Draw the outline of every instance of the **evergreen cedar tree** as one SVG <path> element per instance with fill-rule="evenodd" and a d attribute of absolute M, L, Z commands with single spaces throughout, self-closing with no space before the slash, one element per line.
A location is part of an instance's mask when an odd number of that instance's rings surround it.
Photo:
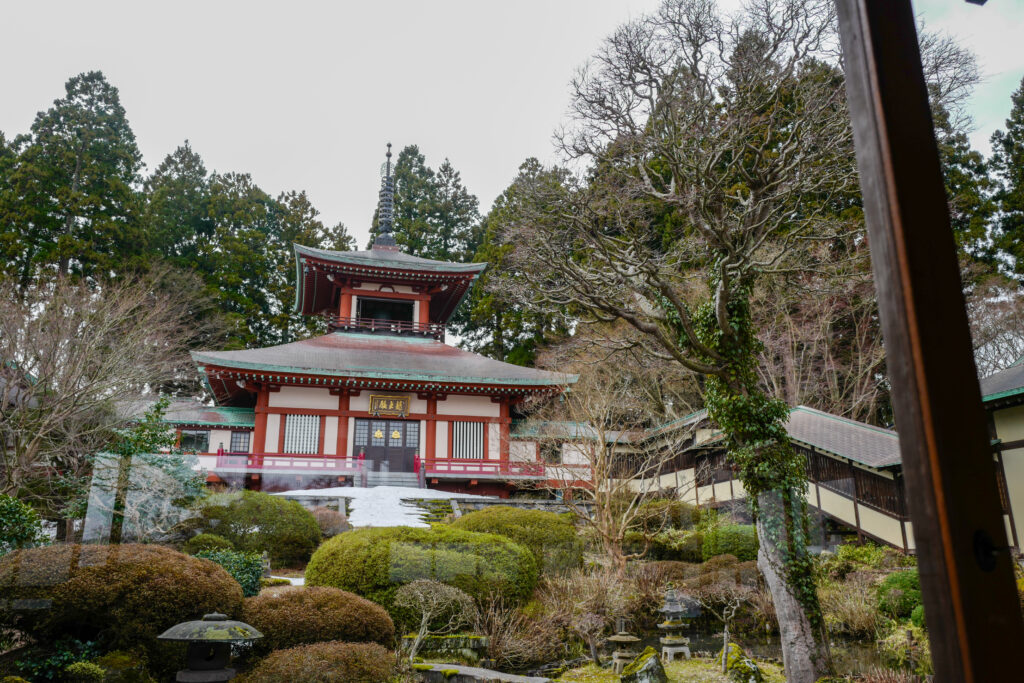
<path fill-rule="evenodd" d="M 1017 279 L 1024 284 L 1024 78 L 1012 97 L 1012 105 L 1005 130 L 996 132 L 991 139 L 993 151 L 991 165 L 996 185 L 995 199 L 999 212 L 996 221 L 994 235 L 995 243 L 1001 252 L 1007 256 Z"/>

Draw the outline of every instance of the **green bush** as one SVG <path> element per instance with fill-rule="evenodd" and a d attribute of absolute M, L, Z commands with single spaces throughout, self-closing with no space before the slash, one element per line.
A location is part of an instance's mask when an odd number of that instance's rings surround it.
<path fill-rule="evenodd" d="M 13 497 L 5 494 L 0 494 L 0 555 L 5 555 L 13 550 L 33 547 L 44 543 L 46 539 L 42 531 L 41 521 L 35 510 L 28 505 Z"/>
<path fill-rule="evenodd" d="M 429 578 L 453 585 L 480 599 L 496 593 L 512 603 L 529 598 L 538 578 L 537 562 L 528 550 L 503 536 L 466 531 L 445 525 L 436 525 L 430 528 L 393 527 L 381 528 L 359 528 L 331 538 L 315 552 L 304 575 L 308 586 L 331 586 L 355 593 L 385 607 L 391 614 L 394 594 L 399 586 L 417 579 Z"/>
<path fill-rule="evenodd" d="M 245 683 L 278 683 L 283 680 L 292 683 L 381 683 L 391 680 L 394 673 L 395 658 L 393 654 L 376 643 L 348 643 L 335 641 L 302 646 L 274 652 L 264 659 L 247 675 L 241 679 Z"/>
<path fill-rule="evenodd" d="M 173 670 L 180 667 L 184 651 L 182 644 L 159 642 L 155 637 L 172 625 L 201 617 L 204 613 L 221 612 L 234 617 L 242 612 L 242 592 L 240 586 L 224 569 L 212 562 L 191 557 L 162 546 L 129 544 L 114 546 L 75 545 L 67 544 L 16 551 L 0 558 L 0 592 L 8 599 L 0 602 L 0 625 L 20 629 L 40 642 L 53 642 L 63 637 L 97 641 L 106 649 L 131 649 L 136 646 L 148 654 L 155 670 Z M 41 601 L 48 601 L 46 609 L 37 609 Z"/>
<path fill-rule="evenodd" d="M 914 569 L 890 573 L 879 585 L 877 589 L 880 610 L 891 617 L 900 618 L 906 618 L 910 617 L 915 607 L 922 604 L 918 572 Z"/>
<path fill-rule="evenodd" d="M 350 592 L 328 587 L 308 587 L 289 591 L 273 597 L 266 595 L 246 599 L 243 620 L 258 629 L 265 636 L 253 644 L 253 652 L 260 654 L 301 645 L 328 641 L 373 642 L 387 647 L 394 643 L 394 625 L 386 610 L 374 603 Z"/>
<path fill-rule="evenodd" d="M 267 578 L 265 577 L 260 579 L 260 586 L 264 588 L 282 586 L 288 586 L 292 585 L 290 579 L 273 577 Z"/>
<path fill-rule="evenodd" d="M 583 543 L 577 534 L 571 519 L 553 512 L 515 508 L 506 506 L 495 506 L 469 513 L 455 520 L 450 526 L 469 531 L 496 534 L 506 537 L 528 549 L 534 555 L 540 572 L 557 572 L 582 566 Z"/>
<path fill-rule="evenodd" d="M 915 606 L 912 611 L 910 617 L 912 623 L 919 628 L 926 629 L 925 614 L 923 604 Z"/>
<path fill-rule="evenodd" d="M 637 527 L 644 532 L 655 533 L 666 529 L 685 530 L 691 529 L 700 522 L 701 510 L 695 506 L 679 500 L 652 500 L 639 505 L 637 519 Z"/>
<path fill-rule="evenodd" d="M 205 551 L 214 550 L 233 550 L 234 546 L 232 542 L 221 536 L 209 533 L 200 533 L 187 541 L 182 548 L 183 552 L 192 555 Z"/>
<path fill-rule="evenodd" d="M 759 544 L 754 525 L 742 525 L 734 524 L 721 526 L 708 530 L 704 535 L 702 549 L 702 556 L 705 561 L 717 555 L 727 554 L 733 555 L 741 561 L 756 561 Z"/>
<path fill-rule="evenodd" d="M 105 670 L 96 664 L 89 662 L 76 662 L 66 667 L 64 671 L 64 679 L 69 683 L 103 683 L 105 676 Z"/>
<path fill-rule="evenodd" d="M 253 552 L 244 552 L 233 550 L 222 549 L 218 550 L 206 550 L 195 554 L 195 557 L 212 561 L 221 566 L 239 583 L 246 598 L 257 595 L 261 588 L 261 580 L 263 572 L 263 561 L 261 555 Z"/>
<path fill-rule="evenodd" d="M 703 558 L 703 548 L 704 536 L 702 532 L 695 530 L 687 530 L 668 529 L 652 534 L 647 541 L 647 553 L 643 558 L 652 561 L 668 561 L 701 562 Z M 624 546 L 627 552 L 635 553 L 642 551 L 644 547 L 644 534 L 637 531 L 631 531 L 626 533 Z"/>
<path fill-rule="evenodd" d="M 55 681 L 64 679 L 66 667 L 77 662 L 84 662 L 100 654 L 94 641 L 83 641 L 62 636 L 54 641 L 40 641 L 46 644 L 39 647 L 34 647 L 22 652 L 15 663 L 19 672 L 34 681 Z"/>
<path fill-rule="evenodd" d="M 298 503 L 281 497 L 255 491 L 243 491 L 238 493 L 213 496 L 202 511 L 202 519 L 199 526 L 204 532 L 218 535 L 230 541 L 237 550 L 253 552 L 268 552 L 273 563 L 278 566 L 296 565 L 307 561 L 321 540 L 320 530 L 313 515 Z"/>
<path fill-rule="evenodd" d="M 137 651 L 114 650 L 92 661 L 103 668 L 105 672 L 104 683 L 155 683 L 147 670 L 147 660 L 144 653 Z"/>

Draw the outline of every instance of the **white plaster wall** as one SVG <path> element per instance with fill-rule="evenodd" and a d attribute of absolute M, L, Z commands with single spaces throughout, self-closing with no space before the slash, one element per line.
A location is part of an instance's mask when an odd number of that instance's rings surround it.
<path fill-rule="evenodd" d="M 854 506 L 851 500 L 822 487 L 820 487 L 821 507 L 823 510 L 847 524 L 852 528 L 856 528 L 856 516 L 854 510 Z M 902 546 L 902 538 L 900 543 Z"/>
<path fill-rule="evenodd" d="M 501 450 L 500 425 L 495 423 L 490 423 L 485 426 L 488 446 L 488 459 L 496 460 L 501 458 Z"/>
<path fill-rule="evenodd" d="M 221 446 L 225 451 L 230 451 L 231 435 L 231 431 L 226 429 L 210 429 L 209 448 L 211 453 L 216 453 Z"/>
<path fill-rule="evenodd" d="M 589 464 L 589 459 L 584 450 L 578 445 L 574 443 L 563 443 L 561 451 L 561 461 L 563 464 L 576 465 Z"/>
<path fill-rule="evenodd" d="M 458 415 L 488 417 L 500 417 L 500 404 L 492 402 L 488 396 L 475 396 L 449 395 L 445 400 L 436 402 L 438 414 L 447 415 Z"/>
<path fill-rule="evenodd" d="M 714 485 L 700 486 L 697 491 L 699 502 L 702 506 L 709 503 L 714 499 Z"/>
<path fill-rule="evenodd" d="M 279 440 L 280 424 L 280 414 L 268 414 L 267 419 L 266 440 L 264 450 L 265 453 L 278 453 L 277 449 Z"/>
<path fill-rule="evenodd" d="M 355 418 L 348 418 L 348 429 L 346 451 L 346 456 L 349 460 L 358 456 L 354 449 Z"/>
<path fill-rule="evenodd" d="M 328 388 L 302 387 L 282 386 L 279 392 L 269 392 L 269 407 L 332 410 L 338 410 L 338 397 L 331 394 Z"/>
<path fill-rule="evenodd" d="M 912 523 L 908 521 L 904 523 L 906 528 L 908 548 L 912 551 L 917 547 L 914 540 Z"/>
<path fill-rule="evenodd" d="M 444 421 L 437 421 L 436 431 L 435 458 L 448 458 L 448 452 L 449 423 Z"/>
<path fill-rule="evenodd" d="M 1024 439 L 1024 405 L 1003 409 L 993 412 L 993 417 L 996 427 L 997 437 L 1005 442 L 1013 441 Z"/>
<path fill-rule="evenodd" d="M 1019 543 L 1024 543 L 1020 536 L 1024 533 L 1024 448 L 1001 452 L 1003 465 L 1010 502 Z M 1007 538 L 1012 540 L 1012 536 L 1008 533 Z"/>
<path fill-rule="evenodd" d="M 509 458 L 511 461 L 526 462 L 535 462 L 537 453 L 536 446 L 536 442 L 530 441 L 510 441 L 510 454 Z"/>
<path fill-rule="evenodd" d="M 337 446 L 338 424 L 339 418 L 335 416 L 327 416 L 324 425 L 324 455 L 337 455 Z"/>
<path fill-rule="evenodd" d="M 724 482 L 720 482 L 713 485 L 715 498 L 719 501 L 729 501 L 733 499 L 733 494 L 730 488 L 730 483 L 727 481 Z"/>
<path fill-rule="evenodd" d="M 864 531 L 901 548 L 903 544 L 901 528 L 901 521 L 879 512 L 861 505 L 858 510 L 861 523 L 861 527 Z"/>
<path fill-rule="evenodd" d="M 371 392 L 364 390 L 358 395 L 350 397 L 349 409 L 353 411 L 368 411 Z"/>

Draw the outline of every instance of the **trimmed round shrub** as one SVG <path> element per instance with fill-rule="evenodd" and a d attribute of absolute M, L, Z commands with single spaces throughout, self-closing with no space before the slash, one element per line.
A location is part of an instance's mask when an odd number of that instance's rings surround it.
<path fill-rule="evenodd" d="M 221 536 L 210 533 L 200 533 L 187 541 L 182 548 L 183 552 L 192 555 L 205 551 L 214 550 L 233 550 L 234 546 L 232 542 Z"/>
<path fill-rule="evenodd" d="M 922 604 L 918 572 L 913 570 L 890 573 L 878 586 L 877 590 L 880 611 L 892 617 L 899 618 L 909 618 L 916 607 Z"/>
<path fill-rule="evenodd" d="M 102 683 L 105 678 L 105 670 L 96 664 L 89 662 L 76 662 L 66 667 L 64 671 L 66 681 L 69 683 Z"/>
<path fill-rule="evenodd" d="M 417 579 L 434 579 L 457 587 L 477 598 L 485 598 L 495 593 L 511 603 L 528 599 L 537 581 L 538 573 L 535 559 L 527 549 L 503 536 L 473 532 L 440 524 L 429 528 L 396 527 L 355 529 L 328 540 L 314 554 L 305 573 L 306 585 L 331 586 L 353 592 L 382 606 L 394 616 L 393 597 L 398 587 Z"/>
<path fill-rule="evenodd" d="M 0 556 L 20 548 L 30 548 L 45 542 L 45 537 L 42 531 L 42 525 L 39 516 L 33 508 L 14 497 L 4 494 L 0 494 Z"/>
<path fill-rule="evenodd" d="M 0 592 L 7 600 L 0 602 L 0 625 L 19 629 L 41 642 L 53 642 L 61 638 L 75 638 L 82 641 L 97 641 L 106 649 L 130 649 L 137 646 L 147 654 L 154 669 L 171 670 L 179 667 L 185 650 L 181 644 L 158 641 L 155 637 L 171 626 L 215 611 L 236 617 L 242 610 L 242 592 L 238 583 L 222 568 L 213 562 L 192 557 L 162 546 L 130 544 L 106 546 L 68 544 L 21 550 L 0 558 Z"/>
<path fill-rule="evenodd" d="M 222 537 L 230 541 L 237 550 L 269 553 L 273 564 L 280 566 L 296 565 L 307 561 L 321 540 L 320 530 L 313 515 L 298 503 L 281 497 L 254 491 L 243 491 L 238 493 L 215 496 L 202 511 L 202 530 Z"/>
<path fill-rule="evenodd" d="M 571 520 L 565 516 L 546 511 L 523 509 L 506 506 L 494 506 L 469 513 L 455 520 L 450 526 L 469 531 L 503 535 L 526 548 L 534 555 L 540 572 L 557 572 L 582 566 L 583 544 Z"/>
<path fill-rule="evenodd" d="M 258 654 L 302 645 L 328 641 L 373 642 L 387 647 L 393 644 L 395 627 L 386 610 L 376 604 L 347 591 L 329 587 L 308 587 L 301 590 L 291 590 L 276 596 L 263 595 L 245 600 L 243 620 L 258 629 L 265 636 L 253 644 L 253 651 Z"/>
<path fill-rule="evenodd" d="M 317 507 L 312 510 L 312 513 L 324 538 L 329 538 L 348 530 L 350 528 L 345 515 L 341 512 L 325 507 Z"/>
<path fill-rule="evenodd" d="M 702 556 L 705 561 L 715 556 L 725 554 L 733 555 L 741 561 L 753 561 L 757 559 L 759 545 L 755 525 L 724 525 L 705 531 L 702 548 Z"/>
<path fill-rule="evenodd" d="M 245 552 L 223 549 L 201 551 L 194 556 L 212 561 L 224 568 L 240 585 L 245 597 L 255 596 L 260 592 L 263 569 L 263 560 L 260 554 L 249 552 Z"/>
<path fill-rule="evenodd" d="M 394 655 L 376 643 L 348 643 L 335 641 L 307 645 L 274 652 L 260 662 L 248 675 L 240 679 L 246 683 L 277 683 L 284 681 L 295 683 L 382 683 L 392 679 L 395 662 Z"/>

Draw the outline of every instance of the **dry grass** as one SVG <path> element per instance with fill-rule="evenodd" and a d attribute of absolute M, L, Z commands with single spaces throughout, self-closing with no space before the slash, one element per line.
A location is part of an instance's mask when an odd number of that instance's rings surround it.
<path fill-rule="evenodd" d="M 864 573 L 855 572 L 848 575 L 845 581 L 826 580 L 818 587 L 818 594 L 827 628 L 832 633 L 858 636 L 875 637 L 879 622 L 878 603 L 875 587 L 875 580 Z"/>

